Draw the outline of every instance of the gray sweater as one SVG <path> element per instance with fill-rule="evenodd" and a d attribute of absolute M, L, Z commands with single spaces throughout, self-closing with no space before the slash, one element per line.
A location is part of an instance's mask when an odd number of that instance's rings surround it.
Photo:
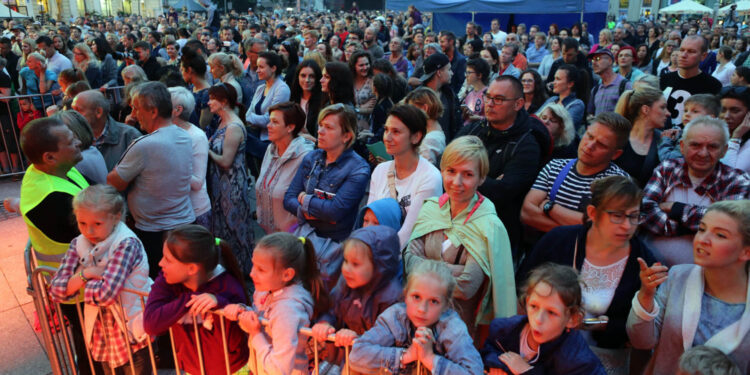
<path fill-rule="evenodd" d="M 682 329 L 686 287 L 688 276 L 695 265 L 676 265 L 669 270 L 668 280 L 658 288 L 655 298 L 655 308 L 653 312 L 646 312 L 635 297 L 627 322 L 627 332 L 633 347 L 640 349 L 654 349 L 654 353 L 644 372 L 645 375 L 677 374 L 679 358 L 684 353 Z M 738 366 L 743 374 L 750 374 L 750 337 L 746 334 L 739 346 L 732 353 L 727 353 Z"/>

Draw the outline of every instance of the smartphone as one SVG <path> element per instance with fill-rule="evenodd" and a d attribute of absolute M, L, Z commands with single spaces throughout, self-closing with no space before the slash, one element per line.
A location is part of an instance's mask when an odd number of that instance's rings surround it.
<path fill-rule="evenodd" d="M 608 323 L 608 319 L 594 318 L 585 318 L 583 321 L 584 325 L 589 326 L 606 324 Z"/>
<path fill-rule="evenodd" d="M 223 43 L 224 47 L 229 47 L 231 46 L 231 42 L 229 41 L 224 41 Z"/>

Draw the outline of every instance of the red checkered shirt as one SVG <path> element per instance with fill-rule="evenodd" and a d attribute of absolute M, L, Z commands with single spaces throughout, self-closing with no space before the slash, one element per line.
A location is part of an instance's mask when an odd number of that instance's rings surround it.
<path fill-rule="evenodd" d="M 664 160 L 655 170 L 644 190 L 644 197 L 642 203 L 642 211 L 644 215 L 644 220 L 641 227 L 656 235 L 663 236 L 675 236 L 697 231 L 701 220 L 708 207 L 691 204 L 687 202 L 674 202 L 670 213 L 664 212 L 659 206 L 674 189 L 678 187 L 693 189 L 698 195 L 705 196 L 712 202 L 727 200 L 749 199 L 750 193 L 750 176 L 742 171 L 728 166 L 719 162 L 712 173 L 703 180 L 699 186 L 693 187 L 688 174 L 688 168 L 683 158 Z"/>
<path fill-rule="evenodd" d="M 139 249 L 143 245 L 134 238 L 128 238 L 118 244 L 116 248 L 111 251 L 102 279 L 87 281 L 84 291 L 84 297 L 85 303 L 100 306 L 98 318 L 94 323 L 90 351 L 93 360 L 100 362 L 106 362 L 112 367 L 119 367 L 129 362 L 128 339 L 119 327 L 111 310 L 105 307 L 115 304 L 127 278 L 141 260 L 143 250 Z M 69 279 L 75 275 L 79 265 L 80 258 L 75 250 L 77 238 L 72 240 L 69 248 L 57 272 L 50 283 L 49 294 L 55 302 L 61 302 L 69 299 L 65 295 Z M 133 353 L 145 347 L 148 341 L 130 343 Z M 117 304 L 118 313 L 122 310 Z"/>

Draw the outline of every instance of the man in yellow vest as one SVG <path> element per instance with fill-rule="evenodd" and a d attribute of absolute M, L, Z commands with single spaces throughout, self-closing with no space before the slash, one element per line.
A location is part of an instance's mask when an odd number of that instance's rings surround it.
<path fill-rule="evenodd" d="M 27 170 L 22 181 L 19 209 L 26 223 L 36 259 L 38 264 L 58 268 L 71 242 L 79 233 L 72 206 L 73 197 L 83 189 L 89 186 L 89 182 L 73 167 L 82 159 L 80 147 L 81 143 L 71 130 L 57 118 L 43 118 L 29 122 L 22 131 L 20 139 L 22 151 L 32 164 Z M 87 363 L 85 345 L 76 311 L 75 305 L 60 305 L 64 314 L 73 327 L 75 349 L 81 374 L 90 374 L 90 368 Z"/>

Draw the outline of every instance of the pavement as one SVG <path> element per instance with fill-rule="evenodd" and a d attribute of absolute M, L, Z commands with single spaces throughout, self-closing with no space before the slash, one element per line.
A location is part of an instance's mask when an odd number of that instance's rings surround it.
<path fill-rule="evenodd" d="M 0 205 L 0 343 L 3 343 L 0 352 L 0 375 L 26 375 L 51 374 L 51 369 L 48 358 L 44 349 L 41 334 L 34 331 L 33 326 L 35 312 L 31 297 L 26 290 L 27 284 L 24 266 L 23 253 L 28 237 L 27 230 L 22 218 L 16 214 L 6 212 Z M 9 178 L 1 178 L 0 183 L 0 201 L 9 197 L 17 197 L 20 190 L 21 181 L 13 181 Z"/>

